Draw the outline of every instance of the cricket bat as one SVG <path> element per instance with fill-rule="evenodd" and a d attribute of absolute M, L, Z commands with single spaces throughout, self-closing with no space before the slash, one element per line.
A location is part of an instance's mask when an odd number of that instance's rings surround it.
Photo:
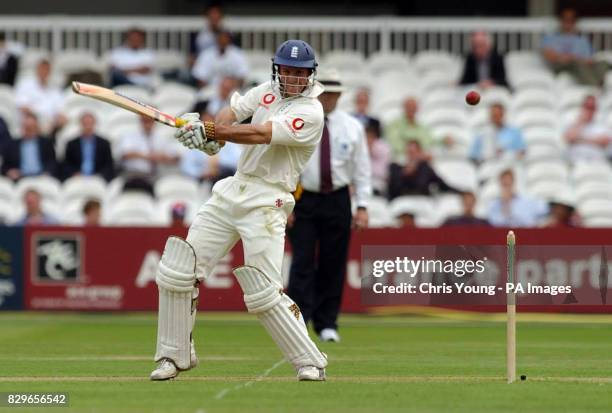
<path fill-rule="evenodd" d="M 74 81 L 72 84 L 72 88 L 75 93 L 102 101 L 125 109 L 137 114 L 146 116 L 160 123 L 177 128 L 182 126 L 187 123 L 185 120 L 172 116 L 157 109 L 156 108 L 114 91 L 103 87 Z"/>

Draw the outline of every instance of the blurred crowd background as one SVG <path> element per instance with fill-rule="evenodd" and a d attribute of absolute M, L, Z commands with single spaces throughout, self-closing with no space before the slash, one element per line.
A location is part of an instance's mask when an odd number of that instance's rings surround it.
<path fill-rule="evenodd" d="M 580 15 L 572 7 L 559 7 L 554 29 L 529 40 L 524 50 L 500 51 L 494 36 L 475 21 L 463 54 L 433 47 L 416 51 L 374 50 L 358 39 L 352 48 L 328 46 L 318 57 L 321 67 L 338 69 L 347 88 L 339 105 L 363 123 L 370 152 L 375 192 L 369 208 L 372 227 L 435 227 L 453 225 L 520 227 L 612 227 L 612 55 L 606 52 L 608 41 L 594 48 L 593 39 L 579 31 Z M 4 225 L 54 224 L 77 225 L 188 225 L 216 181 L 234 173 L 242 149 L 230 143 L 215 157 L 184 149 L 172 138 L 173 130 L 114 107 L 74 95 L 68 86 L 74 80 L 103 85 L 176 115 L 192 110 L 211 120 L 235 91 L 241 92 L 270 78 L 273 49 L 268 41 L 246 43 L 232 31 L 226 6 L 211 2 L 203 7 L 200 30 L 188 34 L 189 51 L 151 48 L 150 32 L 136 23 L 123 30 L 121 44 L 102 51 L 77 47 L 58 50 L 29 47 L 14 31 L 0 30 L 0 151 L 1 155 L 0 220 Z M 468 90 L 480 91 L 481 104 L 469 107 L 463 99 Z"/>

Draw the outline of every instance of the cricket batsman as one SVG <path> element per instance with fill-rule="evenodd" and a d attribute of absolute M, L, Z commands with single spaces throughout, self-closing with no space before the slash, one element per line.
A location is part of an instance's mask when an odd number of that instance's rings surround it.
<path fill-rule="evenodd" d="M 158 366 L 150 375 L 151 380 L 164 380 L 176 377 L 179 372 L 195 367 L 198 362 L 193 343 L 192 332 L 195 320 L 199 281 L 206 277 L 221 258 L 241 239 L 244 247 L 245 265 L 234 270 L 234 274 L 243 291 L 245 304 L 249 312 L 256 315 L 289 362 L 296 368 L 298 380 L 317 381 L 325 380 L 326 357 L 310 339 L 298 306 L 283 292 L 281 268 L 284 251 L 286 222 L 294 207 L 294 199 L 291 192 L 295 190 L 298 179 L 321 137 L 324 119 L 323 108 L 316 97 L 324 91 L 322 85 L 315 80 L 317 64 L 313 48 L 302 40 L 288 40 L 279 46 L 272 60 L 272 80 L 251 89 L 243 96 L 236 93 L 231 97 L 230 105 L 219 112 L 214 122 L 202 122 L 197 114 L 189 113 L 181 117 L 189 122 L 176 132 L 176 137 L 184 146 L 213 155 L 218 152 L 224 140 L 244 145 L 235 176 L 218 181 L 213 188 L 211 198 L 202 206 L 190 228 L 186 240 L 173 236 L 167 240 L 156 278 L 159 291 L 159 309 L 156 360 Z"/>

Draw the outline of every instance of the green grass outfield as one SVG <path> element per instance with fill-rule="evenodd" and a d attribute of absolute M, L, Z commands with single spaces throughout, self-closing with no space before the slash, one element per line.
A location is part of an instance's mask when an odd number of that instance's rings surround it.
<path fill-rule="evenodd" d="M 0 313 L 0 392 L 70 392 L 70 408 L 52 409 L 58 412 L 322 412 L 565 412 L 612 412 L 612 316 L 544 316 L 520 315 L 518 329 L 518 374 L 527 374 L 528 381 L 505 384 L 505 325 L 500 316 L 441 314 L 422 316 L 347 316 L 342 319 L 342 342 L 338 344 L 321 344 L 322 349 L 329 355 L 328 381 L 323 383 L 297 383 L 292 367 L 281 361 L 281 355 L 254 317 L 244 314 L 200 314 L 195 334 L 201 364 L 194 370 L 181 374 L 177 380 L 151 383 L 147 378 L 152 368 L 156 322 L 153 314 Z M 0 408 L 12 412 L 43 411 L 43 408 Z"/>

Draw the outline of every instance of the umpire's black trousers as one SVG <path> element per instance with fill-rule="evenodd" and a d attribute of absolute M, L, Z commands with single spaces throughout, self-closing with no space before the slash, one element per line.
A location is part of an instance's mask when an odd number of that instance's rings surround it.
<path fill-rule="evenodd" d="M 288 294 L 299 306 L 306 322 L 312 320 L 316 333 L 326 328 L 337 329 L 337 320 L 341 302 L 345 275 L 352 220 L 350 196 L 348 186 L 327 194 L 322 194 L 304 191 L 294 209 L 295 221 L 288 233 L 292 246 L 293 257 L 290 272 Z"/>

